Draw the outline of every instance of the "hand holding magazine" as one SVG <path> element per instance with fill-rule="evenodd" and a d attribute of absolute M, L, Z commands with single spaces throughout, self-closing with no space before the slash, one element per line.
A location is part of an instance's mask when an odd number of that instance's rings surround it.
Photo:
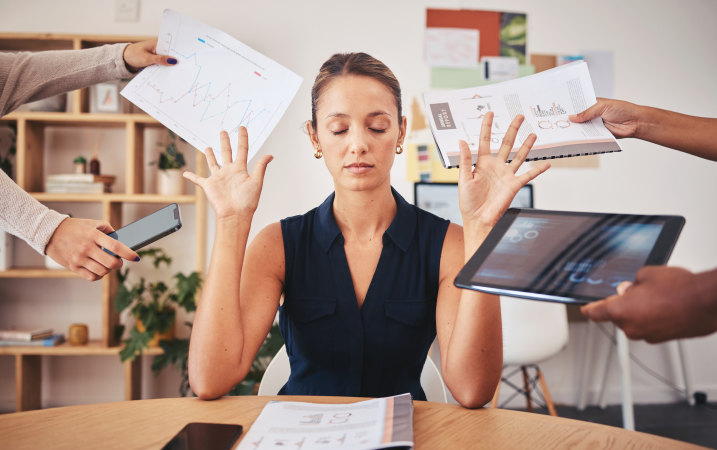
<path fill-rule="evenodd" d="M 597 102 L 586 62 L 577 61 L 533 75 L 492 85 L 449 91 L 424 93 L 424 97 L 430 125 L 443 165 L 448 168 L 459 166 L 459 139 L 467 142 L 473 155 L 473 163 L 477 160 L 478 140 L 483 116 L 490 111 L 495 113 L 491 133 L 491 151 L 496 154 L 513 118 L 521 114 L 525 116 L 525 120 L 519 130 L 509 162 L 531 132 L 537 135 L 537 139 L 526 160 L 548 159 L 620 151 L 620 146 L 599 117 L 584 123 L 574 123 L 567 119 L 569 115 L 581 112 Z"/>

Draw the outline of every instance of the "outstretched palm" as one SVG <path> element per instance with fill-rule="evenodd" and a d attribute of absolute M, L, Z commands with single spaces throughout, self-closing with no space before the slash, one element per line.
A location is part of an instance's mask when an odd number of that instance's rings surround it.
<path fill-rule="evenodd" d="M 232 152 L 228 134 L 223 130 L 220 135 L 221 147 L 221 158 L 224 166 L 219 166 L 211 148 L 207 149 L 205 153 L 211 176 L 203 178 L 191 172 L 185 172 L 184 176 L 203 189 L 216 214 L 217 218 L 225 218 L 235 216 L 244 216 L 253 214 L 257 207 L 263 184 L 263 180 L 267 164 L 271 161 L 272 156 L 263 156 L 257 163 L 251 175 L 247 172 L 248 138 L 246 128 L 240 126 L 236 160 L 232 160 Z"/>
<path fill-rule="evenodd" d="M 488 113 L 484 118 L 481 129 L 477 162 L 473 170 L 470 151 L 467 144 L 461 140 L 460 146 L 459 183 L 459 201 L 464 224 L 476 221 L 477 223 L 488 226 L 493 226 L 508 208 L 515 195 L 522 186 L 549 168 L 549 163 L 545 162 L 537 165 L 518 177 L 516 173 L 526 158 L 529 151 L 535 141 L 535 135 L 531 134 L 522 145 L 511 162 L 506 164 L 519 128 L 523 120 L 523 116 L 516 117 L 512 122 L 505 136 L 498 154 L 494 157 L 490 151 L 490 132 L 494 114 Z"/>

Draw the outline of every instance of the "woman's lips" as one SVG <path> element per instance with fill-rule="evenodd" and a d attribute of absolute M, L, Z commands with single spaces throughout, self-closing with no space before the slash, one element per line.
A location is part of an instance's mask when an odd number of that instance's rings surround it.
<path fill-rule="evenodd" d="M 367 172 L 373 168 L 373 165 L 368 164 L 364 163 L 356 163 L 345 166 L 345 169 L 351 173 L 358 174 L 366 173 Z"/>

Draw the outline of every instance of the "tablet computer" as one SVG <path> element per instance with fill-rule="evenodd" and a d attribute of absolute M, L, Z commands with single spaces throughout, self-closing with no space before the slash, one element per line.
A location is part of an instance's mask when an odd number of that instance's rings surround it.
<path fill-rule="evenodd" d="M 455 286 L 489 293 L 530 299 L 581 304 L 605 298 L 616 293 L 616 288 L 622 281 L 633 281 L 638 270 L 645 265 L 661 265 L 666 263 L 685 222 L 681 216 L 659 216 L 574 212 L 511 208 L 502 217 L 455 279 Z"/>

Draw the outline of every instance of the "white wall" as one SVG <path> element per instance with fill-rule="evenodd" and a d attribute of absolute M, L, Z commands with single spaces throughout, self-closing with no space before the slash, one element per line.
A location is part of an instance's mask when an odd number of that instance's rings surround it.
<path fill-rule="evenodd" d="M 701 116 L 716 116 L 717 92 L 716 27 L 717 3 L 712 0 L 652 1 L 647 0 L 586 2 L 507 0 L 425 2 L 409 0 L 322 1 L 318 0 L 245 2 L 225 1 L 214 2 L 142 0 L 139 23 L 118 23 L 113 20 L 114 0 L 36 0 L 30 3 L 0 0 L 0 31 L 154 35 L 158 31 L 162 9 L 169 7 L 226 31 L 303 76 L 305 81 L 288 111 L 260 153 L 275 155 L 267 173 L 263 197 L 255 219 L 253 232 L 286 216 L 302 213 L 320 203 L 331 191 L 331 180 L 322 163 L 313 159 L 311 146 L 299 127 L 310 115 L 310 85 L 321 63 L 335 52 L 366 51 L 384 61 L 400 79 L 405 95 L 404 102 L 429 87 L 428 71 L 422 60 L 422 41 L 426 7 L 452 7 L 523 12 L 528 13 L 528 50 L 532 53 L 574 54 L 582 50 L 612 50 L 615 61 L 615 97 Z M 631 140 L 622 142 L 624 152 L 601 156 L 599 169 L 553 169 L 535 181 L 536 205 L 542 208 L 685 215 L 687 224 L 670 263 L 701 271 L 717 266 L 717 235 L 712 232 L 717 218 L 714 195 L 717 190 L 717 164 L 645 143 Z M 30 291 L 24 281 L 1 281 L 0 321 L 3 325 L 13 317 L 42 314 L 47 320 L 84 321 L 98 328 L 98 286 L 75 280 L 36 282 Z M 122 399 L 122 376 L 119 363 L 108 358 L 46 358 L 44 405 L 50 406 Z M 569 348 L 542 366 L 557 402 L 573 403 L 576 397 L 578 356 L 582 350 L 584 323 L 572 324 Z M 694 386 L 717 396 L 717 362 L 714 358 L 717 336 L 686 342 Z M 633 367 L 634 394 L 637 402 L 668 401 L 674 399 L 671 390 Z M 666 347 L 633 343 L 632 352 L 656 371 L 670 377 Z M 13 363 L 10 357 L 0 357 L 0 410 L 13 409 Z M 148 395 L 173 395 L 176 391 L 176 377 L 169 373 L 156 379 L 147 373 L 144 386 Z M 413 186 L 405 180 L 405 161 L 399 156 L 393 170 L 393 185 L 410 200 Z M 619 403 L 618 364 L 614 364 L 607 391 L 609 402 Z M 599 387 L 597 377 L 591 382 L 591 396 Z M 180 241 L 166 242 L 179 252 Z M 58 292 L 70 292 L 72 299 L 58 296 Z"/>

